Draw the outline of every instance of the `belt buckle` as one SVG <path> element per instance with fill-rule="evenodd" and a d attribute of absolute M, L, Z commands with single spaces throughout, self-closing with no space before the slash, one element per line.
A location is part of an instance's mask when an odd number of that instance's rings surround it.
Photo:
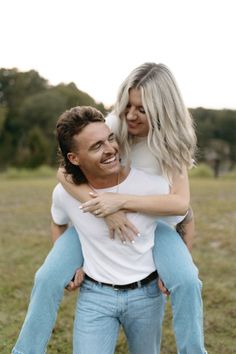
<path fill-rule="evenodd" d="M 120 289 L 115 287 L 117 286 L 113 284 L 112 284 L 112 286 L 113 290 L 118 291 Z"/>

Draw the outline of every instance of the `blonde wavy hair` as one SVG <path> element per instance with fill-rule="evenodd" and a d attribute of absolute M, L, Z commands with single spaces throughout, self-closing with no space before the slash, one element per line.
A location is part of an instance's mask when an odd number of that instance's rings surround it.
<path fill-rule="evenodd" d="M 133 70 L 121 85 L 118 94 L 117 100 L 113 112 L 118 118 L 116 135 L 123 155 L 128 159 L 134 136 L 133 138 L 128 132 L 125 116 L 125 112 L 129 101 L 129 92 L 131 88 L 139 89 L 141 93 L 142 102 L 149 124 L 149 132 L 147 138 L 148 147 L 157 160 L 163 175 L 171 182 L 172 178 L 175 173 L 181 173 L 184 167 L 191 168 L 194 162 L 194 155 L 196 148 L 196 137 L 192 118 L 184 103 L 175 79 L 168 67 L 162 64 L 150 63 L 146 63 Z"/>

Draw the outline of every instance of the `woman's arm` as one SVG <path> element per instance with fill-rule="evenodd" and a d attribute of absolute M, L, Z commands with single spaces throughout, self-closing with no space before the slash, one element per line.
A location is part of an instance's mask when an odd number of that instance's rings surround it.
<path fill-rule="evenodd" d="M 109 230 L 110 237 L 114 238 L 116 234 L 121 240 L 123 244 L 128 241 L 132 243 L 134 242 L 136 236 L 139 236 L 139 231 L 127 218 L 123 211 L 118 211 L 114 213 L 111 213 L 104 218 Z M 62 184 L 66 191 L 76 199 L 81 202 L 85 202 L 92 199 L 91 193 L 94 191 L 86 184 L 75 185 L 69 175 L 65 175 L 63 168 L 59 168 L 57 172 L 57 177 L 58 181 Z"/>
<path fill-rule="evenodd" d="M 170 194 L 164 195 L 144 195 L 146 196 L 124 194 L 108 193 L 99 194 L 93 193 L 93 200 L 83 203 L 81 207 L 84 212 L 91 212 L 100 218 L 120 210 L 132 211 L 162 216 L 173 215 L 185 215 L 189 207 L 190 199 L 189 184 L 187 170 L 186 170 L 180 175 L 174 176 Z"/>
<path fill-rule="evenodd" d="M 92 190 L 86 183 L 84 183 L 80 185 L 75 185 L 72 180 L 70 175 L 66 175 L 64 169 L 60 167 L 57 172 L 57 177 L 58 181 L 62 184 L 65 190 L 76 199 L 82 203 L 83 203 L 92 199 L 91 195 L 89 194 L 93 191 Z"/>

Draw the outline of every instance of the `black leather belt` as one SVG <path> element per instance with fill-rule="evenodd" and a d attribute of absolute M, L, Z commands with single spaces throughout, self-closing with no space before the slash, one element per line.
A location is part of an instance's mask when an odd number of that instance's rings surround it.
<path fill-rule="evenodd" d="M 99 282 L 95 280 L 86 274 L 85 275 L 85 279 L 89 280 L 97 284 L 111 287 L 115 290 L 126 290 L 139 288 L 149 283 L 153 280 L 155 280 L 158 276 L 158 275 L 157 271 L 154 271 L 154 272 L 150 274 L 145 278 L 139 281 L 123 285 L 116 285 L 107 283 Z"/>

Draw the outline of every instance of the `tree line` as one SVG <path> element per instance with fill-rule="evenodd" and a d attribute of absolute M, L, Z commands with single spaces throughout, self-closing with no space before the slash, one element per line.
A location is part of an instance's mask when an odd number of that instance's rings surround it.
<path fill-rule="evenodd" d="M 56 121 L 59 115 L 67 109 L 79 105 L 90 105 L 96 107 L 105 114 L 108 113 L 103 104 L 97 102 L 89 95 L 78 88 L 73 82 L 68 84 L 61 84 L 54 86 L 49 84 L 48 80 L 40 76 L 38 72 L 34 70 L 22 72 L 15 68 L 11 69 L 2 68 L 0 71 L 0 169 L 3 170 L 10 166 L 31 168 L 35 168 L 43 164 L 53 166 L 57 165 L 55 130 Z M 236 159 L 236 111 L 230 110 L 213 110 L 202 108 L 196 109 L 190 109 L 192 115 L 195 123 L 199 146 L 198 153 L 198 161 L 204 161 L 211 165 L 215 172 L 215 175 L 218 175 L 223 166 L 228 169 L 233 169 Z"/>

